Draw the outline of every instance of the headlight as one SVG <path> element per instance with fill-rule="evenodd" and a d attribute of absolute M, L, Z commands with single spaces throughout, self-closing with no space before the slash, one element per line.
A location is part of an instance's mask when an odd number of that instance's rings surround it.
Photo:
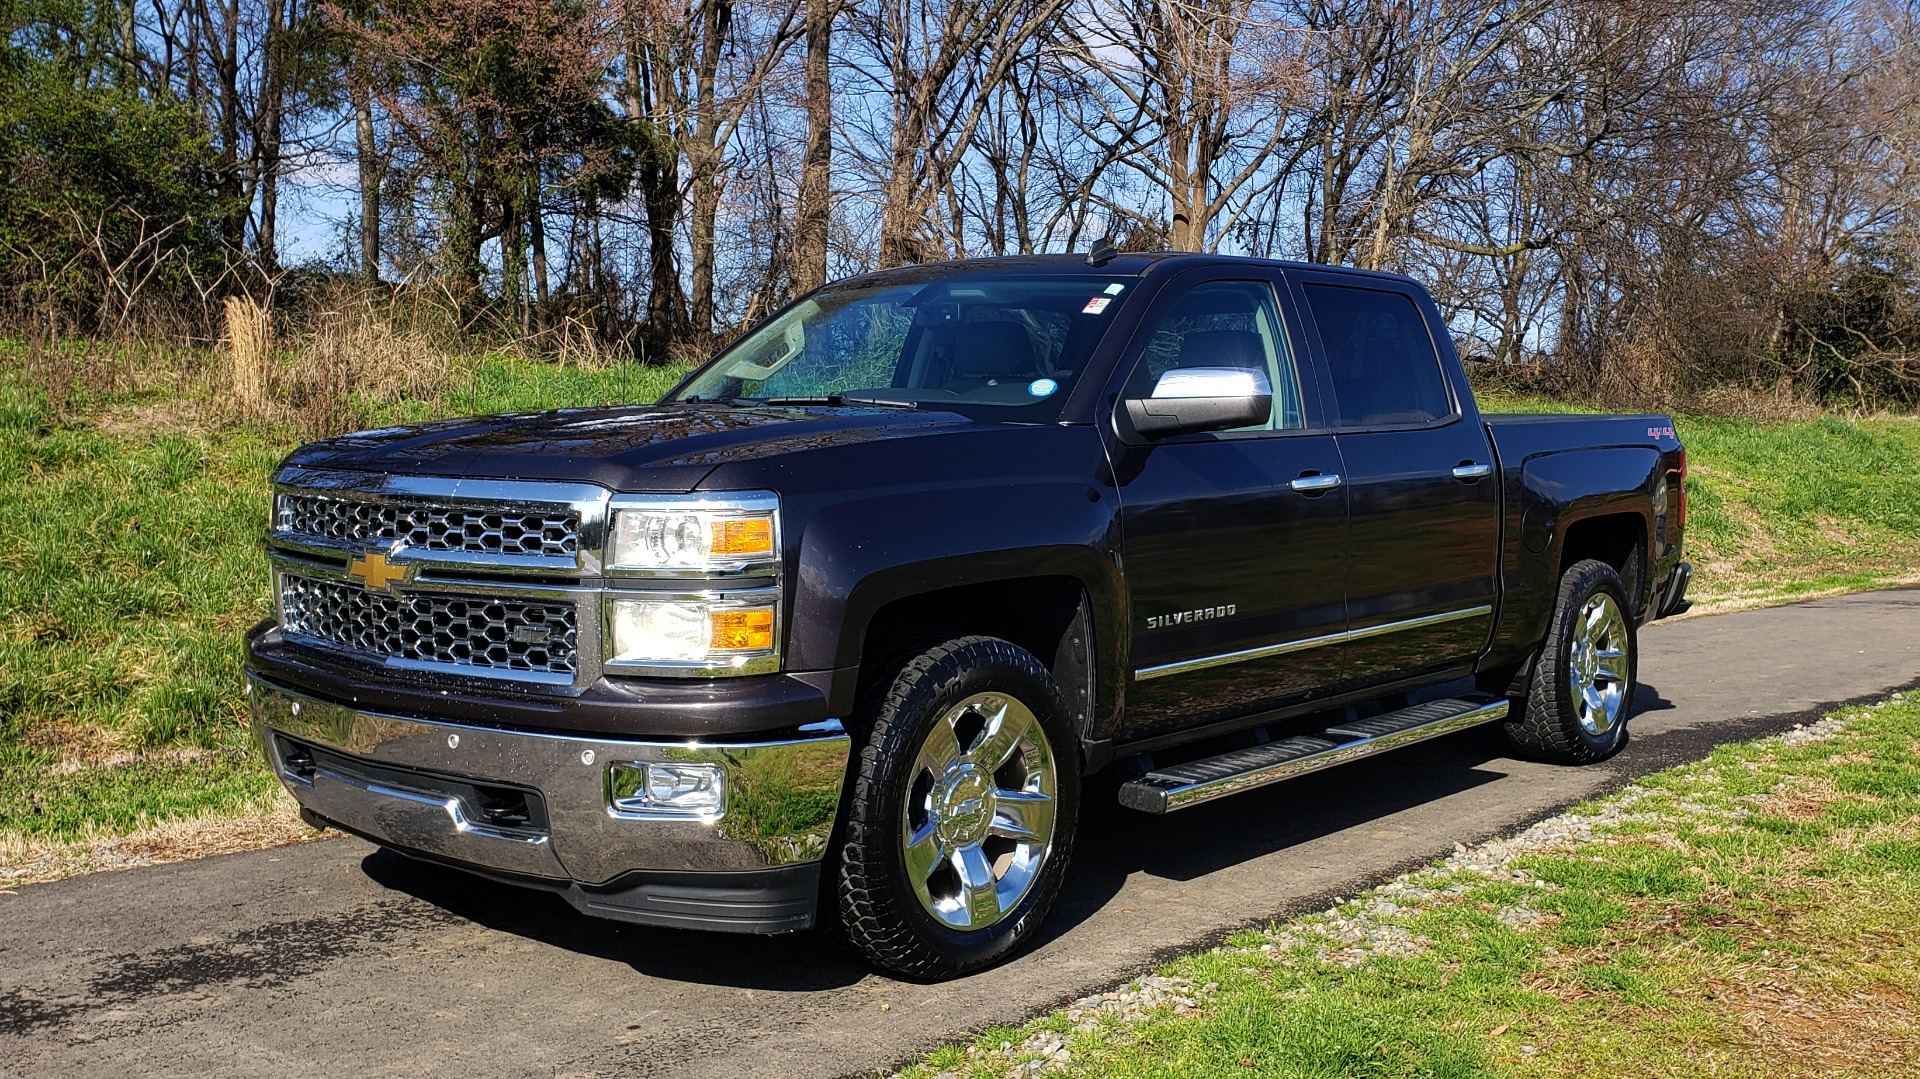
<path fill-rule="evenodd" d="M 611 666 L 692 668 L 743 673 L 768 669 L 777 661 L 777 591 L 768 588 L 765 595 L 727 596 L 649 596 L 637 593 L 609 595 L 607 664 Z"/>
<path fill-rule="evenodd" d="M 619 496 L 611 503 L 606 567 L 615 572 L 676 575 L 741 573 L 776 567 L 780 558 L 777 497 L 770 493 L 751 492 L 711 496 Z"/>

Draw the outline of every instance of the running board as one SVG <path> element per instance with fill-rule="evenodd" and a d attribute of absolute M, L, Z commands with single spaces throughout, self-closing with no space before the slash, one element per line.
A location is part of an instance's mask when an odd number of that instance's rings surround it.
<path fill-rule="evenodd" d="M 1120 804 L 1139 811 L 1162 814 L 1281 781 L 1506 717 L 1509 707 L 1507 699 L 1476 695 L 1432 701 L 1397 711 L 1328 728 L 1321 737 L 1296 736 L 1160 769 L 1125 784 L 1119 790 Z"/>

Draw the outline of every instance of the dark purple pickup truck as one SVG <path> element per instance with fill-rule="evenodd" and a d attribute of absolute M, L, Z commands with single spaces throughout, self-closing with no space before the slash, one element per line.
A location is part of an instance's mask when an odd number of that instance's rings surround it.
<path fill-rule="evenodd" d="M 772 934 L 833 922 L 879 965 L 919 977 L 947 977 L 1003 960 L 1033 935 L 1065 877 L 1086 776 L 1108 769 L 1124 806 L 1160 814 L 1483 723 L 1501 723 L 1522 753 L 1575 764 L 1600 760 L 1625 744 L 1640 625 L 1686 607 L 1684 457 L 1668 418 L 1480 414 L 1442 317 L 1421 285 L 1403 277 L 1216 256 L 1107 254 L 920 265 L 842 281 L 804 297 L 695 371 L 658 404 L 487 417 L 350 434 L 299 449 L 277 474 L 269 540 L 277 614 L 248 637 L 248 679 L 260 744 L 310 821 L 466 871 L 557 892 L 588 914 L 665 926 Z"/>

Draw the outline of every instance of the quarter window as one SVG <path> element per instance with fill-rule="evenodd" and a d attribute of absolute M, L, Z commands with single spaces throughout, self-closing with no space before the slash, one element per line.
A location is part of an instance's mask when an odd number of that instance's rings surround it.
<path fill-rule="evenodd" d="M 1303 290 L 1325 353 L 1333 385 L 1337 426 L 1385 426 L 1429 423 L 1452 413 L 1435 349 L 1420 309 L 1405 294 L 1369 289 L 1308 284 Z"/>

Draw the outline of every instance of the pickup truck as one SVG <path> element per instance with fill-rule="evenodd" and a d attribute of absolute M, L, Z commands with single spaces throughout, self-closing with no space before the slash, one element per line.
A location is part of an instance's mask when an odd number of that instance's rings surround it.
<path fill-rule="evenodd" d="M 1480 414 L 1442 313 L 1422 286 L 1403 276 L 1199 254 L 1103 252 L 895 268 L 826 285 L 746 333 L 652 405 L 555 410 L 362 431 L 299 448 L 276 473 L 268 538 L 276 616 L 249 634 L 245 666 L 256 737 L 305 818 L 419 858 L 558 894 L 587 914 L 660 926 L 774 934 L 833 923 L 878 966 L 922 979 L 954 976 L 1002 961 L 1031 939 L 1063 883 L 1084 791 L 1159 815 L 1480 724 L 1501 723 L 1520 753 L 1575 764 L 1606 759 L 1627 741 L 1640 625 L 1686 607 L 1684 455 L 1668 418 Z"/>

